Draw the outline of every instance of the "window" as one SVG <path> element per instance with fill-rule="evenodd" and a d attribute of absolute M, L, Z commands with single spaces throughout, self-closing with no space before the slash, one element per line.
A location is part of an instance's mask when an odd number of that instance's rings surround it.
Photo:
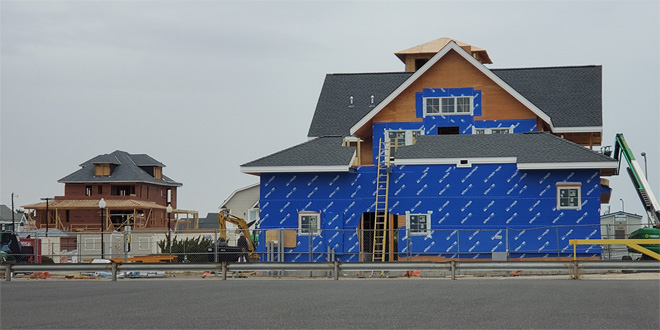
<path fill-rule="evenodd" d="M 510 129 L 508 128 L 494 128 L 492 129 L 491 130 L 491 134 L 506 134 L 510 133 Z"/>
<path fill-rule="evenodd" d="M 257 221 L 259 220 L 259 208 L 252 208 L 248 210 L 248 222 Z"/>
<path fill-rule="evenodd" d="M 472 97 L 466 96 L 461 96 L 459 97 L 447 97 L 425 98 L 425 115 L 431 115 L 472 114 Z"/>
<path fill-rule="evenodd" d="M 415 71 L 419 70 L 422 66 L 428 62 L 428 59 L 415 59 Z"/>
<path fill-rule="evenodd" d="M 95 176 L 110 176 L 111 168 L 110 169 L 110 164 L 95 164 L 94 166 Z"/>
<path fill-rule="evenodd" d="M 438 135 L 456 135 L 460 134 L 460 127 L 458 126 L 448 126 L 446 127 L 438 127 Z"/>
<path fill-rule="evenodd" d="M 507 127 L 503 128 L 499 127 L 497 128 L 473 128 L 473 134 L 508 134 L 513 132 L 513 130 L 511 127 Z"/>
<path fill-rule="evenodd" d="M 153 177 L 156 179 L 162 179 L 162 168 L 160 167 L 154 167 L 153 170 Z"/>
<path fill-rule="evenodd" d="M 111 189 L 111 195 L 120 196 L 124 196 L 135 195 L 135 186 L 129 185 L 123 185 L 121 186 L 112 186 Z"/>
<path fill-rule="evenodd" d="M 391 131 L 387 131 L 387 136 L 390 141 L 390 146 L 394 148 L 399 146 L 410 145 L 414 144 L 419 136 L 422 135 L 421 130 L 400 130 L 396 131 L 395 130 Z"/>
<path fill-rule="evenodd" d="M 564 183 L 562 184 L 557 184 L 557 209 L 581 209 L 581 184 L 577 183 Z"/>
<path fill-rule="evenodd" d="M 624 229 L 615 229 L 615 239 L 626 239 L 626 230 Z"/>
<path fill-rule="evenodd" d="M 299 213 L 299 221 L 298 231 L 299 235 L 320 235 L 320 213 Z"/>
<path fill-rule="evenodd" d="M 90 186 L 86 186 L 85 189 L 85 196 L 91 196 L 92 194 L 92 187 Z"/>
<path fill-rule="evenodd" d="M 425 235 L 429 232 L 429 228 L 430 214 L 407 214 L 407 227 L 411 235 Z"/>
<path fill-rule="evenodd" d="M 100 184 L 97 188 L 98 194 L 101 195 L 103 190 L 101 185 Z"/>

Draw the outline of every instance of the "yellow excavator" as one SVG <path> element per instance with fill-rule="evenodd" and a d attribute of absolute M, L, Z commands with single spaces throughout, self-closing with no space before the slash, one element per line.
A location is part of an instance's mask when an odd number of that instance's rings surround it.
<path fill-rule="evenodd" d="M 258 260 L 259 256 L 256 252 L 256 248 L 253 239 L 252 235 L 250 233 L 249 228 L 255 221 L 248 223 L 243 219 L 229 213 L 229 211 L 225 208 L 220 210 L 218 217 L 220 231 L 219 236 L 225 239 L 226 242 L 227 236 L 227 222 L 234 224 L 238 227 L 238 231 L 240 231 L 248 241 L 249 255 L 250 260 Z"/>

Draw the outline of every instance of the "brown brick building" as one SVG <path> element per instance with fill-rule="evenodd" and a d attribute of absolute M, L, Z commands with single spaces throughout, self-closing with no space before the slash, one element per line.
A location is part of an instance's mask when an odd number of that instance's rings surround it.
<path fill-rule="evenodd" d="M 173 209 L 177 209 L 177 189 L 181 184 L 163 175 L 164 164 L 145 154 L 131 154 L 118 150 L 111 153 L 97 156 L 81 164 L 81 168 L 57 181 L 65 184 L 64 196 L 57 196 L 48 201 L 22 206 L 26 209 L 33 209 L 37 212 L 33 224 L 38 228 L 55 228 L 68 231 L 99 231 L 102 223 L 105 231 L 119 230 L 128 225 L 138 228 L 166 228 L 168 224 L 167 205 L 171 205 Z M 106 204 L 102 214 L 99 203 L 102 198 Z"/>

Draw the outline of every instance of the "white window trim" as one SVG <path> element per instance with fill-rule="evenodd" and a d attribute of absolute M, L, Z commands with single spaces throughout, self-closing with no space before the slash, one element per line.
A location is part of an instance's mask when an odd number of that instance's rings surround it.
<path fill-rule="evenodd" d="M 460 96 L 445 96 L 423 97 L 423 117 L 430 116 L 438 116 L 469 115 L 473 115 L 474 111 L 474 96 L 458 95 Z M 469 98 L 470 102 L 470 112 L 457 112 L 457 98 Z M 448 113 L 442 113 L 442 103 L 441 99 L 446 99 L 449 98 L 454 98 L 454 112 Z M 427 99 L 439 99 L 439 113 L 427 113 Z"/>
<path fill-rule="evenodd" d="M 558 210 L 580 210 L 582 205 L 581 188 L 582 184 L 578 182 L 562 182 L 556 184 L 556 204 Z M 577 189 L 578 206 L 561 206 L 560 197 L 560 191 L 563 189 Z"/>
<path fill-rule="evenodd" d="M 431 218 L 432 210 L 427 213 L 411 213 L 408 211 L 406 211 L 406 230 L 409 236 L 426 236 L 430 235 L 431 231 Z M 422 232 L 412 232 L 410 222 L 410 216 L 412 216 L 413 215 L 418 216 L 422 215 L 426 216 L 426 231 Z"/>
<path fill-rule="evenodd" d="M 315 236 L 319 236 L 321 232 L 321 230 L 320 225 L 321 225 L 320 221 L 321 221 L 319 212 L 308 212 L 302 211 L 298 213 L 298 235 L 301 236 L 308 236 L 310 235 Z M 304 216 L 316 216 L 317 218 L 317 227 L 314 231 L 308 232 L 302 232 L 302 217 Z"/>

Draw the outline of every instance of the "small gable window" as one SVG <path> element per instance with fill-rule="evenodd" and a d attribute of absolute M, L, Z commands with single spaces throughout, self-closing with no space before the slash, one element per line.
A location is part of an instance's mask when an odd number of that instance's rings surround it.
<path fill-rule="evenodd" d="M 425 98 L 425 105 L 424 107 L 426 115 L 451 115 L 458 114 L 463 115 L 472 113 L 472 97 L 468 96 L 462 96 L 456 97 L 453 96 L 449 97 L 431 97 Z"/>

